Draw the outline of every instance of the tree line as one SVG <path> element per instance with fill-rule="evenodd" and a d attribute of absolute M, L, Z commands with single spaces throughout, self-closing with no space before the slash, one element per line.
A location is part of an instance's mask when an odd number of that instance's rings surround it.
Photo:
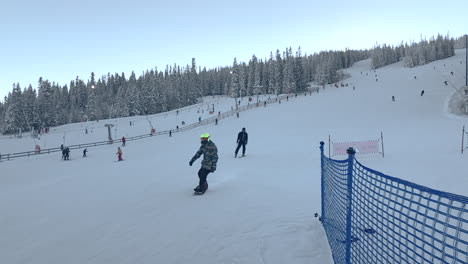
<path fill-rule="evenodd" d="M 167 65 L 164 70 L 150 69 L 137 76 L 133 71 L 128 78 L 124 73 L 106 74 L 97 79 L 93 72 L 87 81 L 77 78 L 64 86 L 40 77 L 36 88 L 31 85 L 24 89 L 17 83 L 13 84 L 12 90 L 0 104 L 0 133 L 8 134 L 77 122 L 141 115 L 155 114 L 197 103 L 199 97 L 214 95 L 221 95 L 235 97 L 262 94 L 271 94 L 298 93 L 306 91 L 308 82 L 320 85 L 338 82 L 343 78 L 340 70 L 351 67 L 354 62 L 370 58 L 375 69 L 401 60 L 405 60 L 405 65 L 411 67 L 428 63 L 433 60 L 445 58 L 454 55 L 455 42 L 462 46 L 462 40 L 439 36 L 428 41 L 422 39 L 419 43 L 403 44 L 396 47 L 384 45 L 377 45 L 371 50 L 324 51 L 308 55 L 302 53 L 300 46 L 294 54 L 290 46 L 283 51 L 270 52 L 269 58 L 258 59 L 254 54 L 248 62 L 238 62 L 235 57 L 231 66 L 208 69 L 197 65 L 194 57 L 190 65 L 182 66 L 175 64 L 171 66 Z"/>
<path fill-rule="evenodd" d="M 448 35 L 444 37 L 438 33 L 438 37 L 431 37 L 429 40 L 423 39 L 418 42 L 412 42 L 409 44 L 403 42 L 397 46 L 377 45 L 372 49 L 371 62 L 372 67 L 375 69 L 397 62 L 403 60 L 405 67 L 413 67 L 422 65 L 438 60 L 454 56 L 456 44 L 458 49 L 458 47 L 464 47 L 462 44 L 462 37 L 455 39 L 449 37 Z"/>

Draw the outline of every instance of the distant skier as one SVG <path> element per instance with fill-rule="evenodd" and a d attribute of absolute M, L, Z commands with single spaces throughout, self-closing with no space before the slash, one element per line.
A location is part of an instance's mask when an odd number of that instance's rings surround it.
<path fill-rule="evenodd" d="M 237 158 L 237 155 L 240 148 L 242 145 L 242 157 L 246 156 L 245 155 L 246 146 L 248 142 L 248 134 L 246 131 L 245 127 L 243 127 L 241 132 L 238 133 L 237 142 L 238 145 L 235 151 L 235 158 Z"/>
<path fill-rule="evenodd" d="M 444 84 L 447 85 L 448 85 L 447 81 L 444 81 Z"/>
<path fill-rule="evenodd" d="M 68 147 L 64 147 L 63 151 L 62 152 L 62 156 L 64 160 L 69 160 L 70 156 L 70 149 Z"/>
<path fill-rule="evenodd" d="M 86 147 L 83 151 L 83 157 L 87 157 L 87 153 L 86 155 L 87 151 L 87 149 Z"/>
<path fill-rule="evenodd" d="M 217 148 L 214 142 L 210 140 L 210 137 L 208 133 L 205 133 L 200 136 L 201 144 L 200 148 L 192 158 L 189 163 L 191 167 L 195 161 L 203 154 L 203 159 L 201 163 L 202 166 L 198 172 L 199 181 L 199 185 L 193 190 L 199 194 L 203 194 L 208 188 L 207 177 L 210 172 L 214 172 L 216 169 L 218 159 Z"/>
<path fill-rule="evenodd" d="M 60 148 L 62 153 L 62 160 L 65 160 L 65 149 L 63 145 L 63 143 Z"/>
<path fill-rule="evenodd" d="M 422 90 L 420 96 L 423 96 L 424 94 L 424 90 Z"/>
<path fill-rule="evenodd" d="M 118 150 L 116 154 L 118 155 L 118 161 L 123 161 L 122 156 L 123 152 L 122 154 L 122 151 L 120 147 L 118 147 Z"/>
<path fill-rule="evenodd" d="M 392 97 L 392 101 L 395 101 L 395 97 L 393 95 Z"/>
<path fill-rule="evenodd" d="M 123 136 L 121 140 L 122 142 L 122 146 L 125 146 L 126 142 L 126 138 Z"/>

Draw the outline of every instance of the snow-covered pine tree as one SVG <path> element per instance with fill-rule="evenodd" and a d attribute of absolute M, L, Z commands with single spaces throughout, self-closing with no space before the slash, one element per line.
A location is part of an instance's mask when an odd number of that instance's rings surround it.
<path fill-rule="evenodd" d="M 23 91 L 22 97 L 23 107 L 23 111 L 28 130 L 32 130 L 31 129 L 37 121 L 36 99 L 36 91 L 33 89 L 31 84 L 29 84 L 28 88 Z"/>
<path fill-rule="evenodd" d="M 281 57 L 281 55 L 279 49 L 277 49 L 276 54 L 276 59 L 274 62 L 274 91 L 276 95 L 283 93 L 283 60 Z"/>
<path fill-rule="evenodd" d="M 22 94 L 21 89 L 18 83 L 13 85 L 12 91 L 8 97 L 8 106 L 6 110 L 5 117 L 5 128 L 6 132 L 11 133 L 16 133 L 25 128 L 25 122 L 24 113 L 22 107 Z"/>
<path fill-rule="evenodd" d="M 296 55 L 294 59 L 294 72 L 293 70 L 294 76 L 294 81 L 295 83 L 294 92 L 298 93 L 306 90 L 306 82 L 304 72 L 303 58 L 301 54 L 301 48 L 299 47 L 296 53 Z"/>
<path fill-rule="evenodd" d="M 233 97 L 238 97 L 240 93 L 240 69 L 236 58 L 234 58 L 234 60 L 231 72 L 231 83 L 230 88 L 232 98 Z"/>
<path fill-rule="evenodd" d="M 45 128 L 54 125 L 54 115 L 56 103 L 54 93 L 52 86 L 48 80 L 44 80 L 40 76 L 38 83 L 39 87 L 38 90 L 38 99 L 37 97 L 38 107 L 39 119 L 40 127 Z"/>

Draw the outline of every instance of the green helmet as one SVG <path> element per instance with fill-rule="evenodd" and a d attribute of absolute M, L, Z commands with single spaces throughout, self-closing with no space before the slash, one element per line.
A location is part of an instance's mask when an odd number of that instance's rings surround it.
<path fill-rule="evenodd" d="M 204 133 L 202 134 L 201 134 L 200 138 L 209 138 L 209 136 L 210 138 L 209 133 Z"/>

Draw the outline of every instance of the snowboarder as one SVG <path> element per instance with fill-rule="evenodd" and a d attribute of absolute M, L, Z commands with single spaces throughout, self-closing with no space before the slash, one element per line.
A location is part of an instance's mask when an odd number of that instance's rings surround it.
<path fill-rule="evenodd" d="M 86 152 L 87 154 L 87 150 L 86 147 L 83 151 L 83 157 L 87 157 Z"/>
<path fill-rule="evenodd" d="M 118 150 L 116 154 L 118 155 L 118 161 L 123 161 L 122 156 L 122 151 L 120 147 L 118 147 Z"/>
<path fill-rule="evenodd" d="M 245 152 L 246 146 L 248 142 L 248 134 L 246 131 L 245 127 L 243 127 L 241 132 L 238 133 L 237 142 L 238 145 L 235 151 L 235 158 L 237 158 L 237 155 L 240 148 L 242 145 L 242 157 L 246 156 L 245 155 Z"/>
<path fill-rule="evenodd" d="M 198 172 L 199 181 L 199 185 L 194 189 L 195 193 L 202 194 L 208 189 L 207 176 L 210 172 L 215 172 L 217 164 L 218 158 L 217 152 L 217 148 L 214 142 L 210 140 L 210 137 L 208 133 L 205 133 L 200 136 L 201 144 L 199 149 L 190 161 L 189 164 L 191 167 L 195 161 L 203 154 L 203 159 L 201 163 L 202 166 Z"/>
<path fill-rule="evenodd" d="M 126 140 L 127 139 L 123 136 L 121 140 L 122 142 L 122 146 L 125 146 Z"/>
<path fill-rule="evenodd" d="M 422 90 L 420 95 L 423 96 L 424 94 L 424 90 Z"/>

